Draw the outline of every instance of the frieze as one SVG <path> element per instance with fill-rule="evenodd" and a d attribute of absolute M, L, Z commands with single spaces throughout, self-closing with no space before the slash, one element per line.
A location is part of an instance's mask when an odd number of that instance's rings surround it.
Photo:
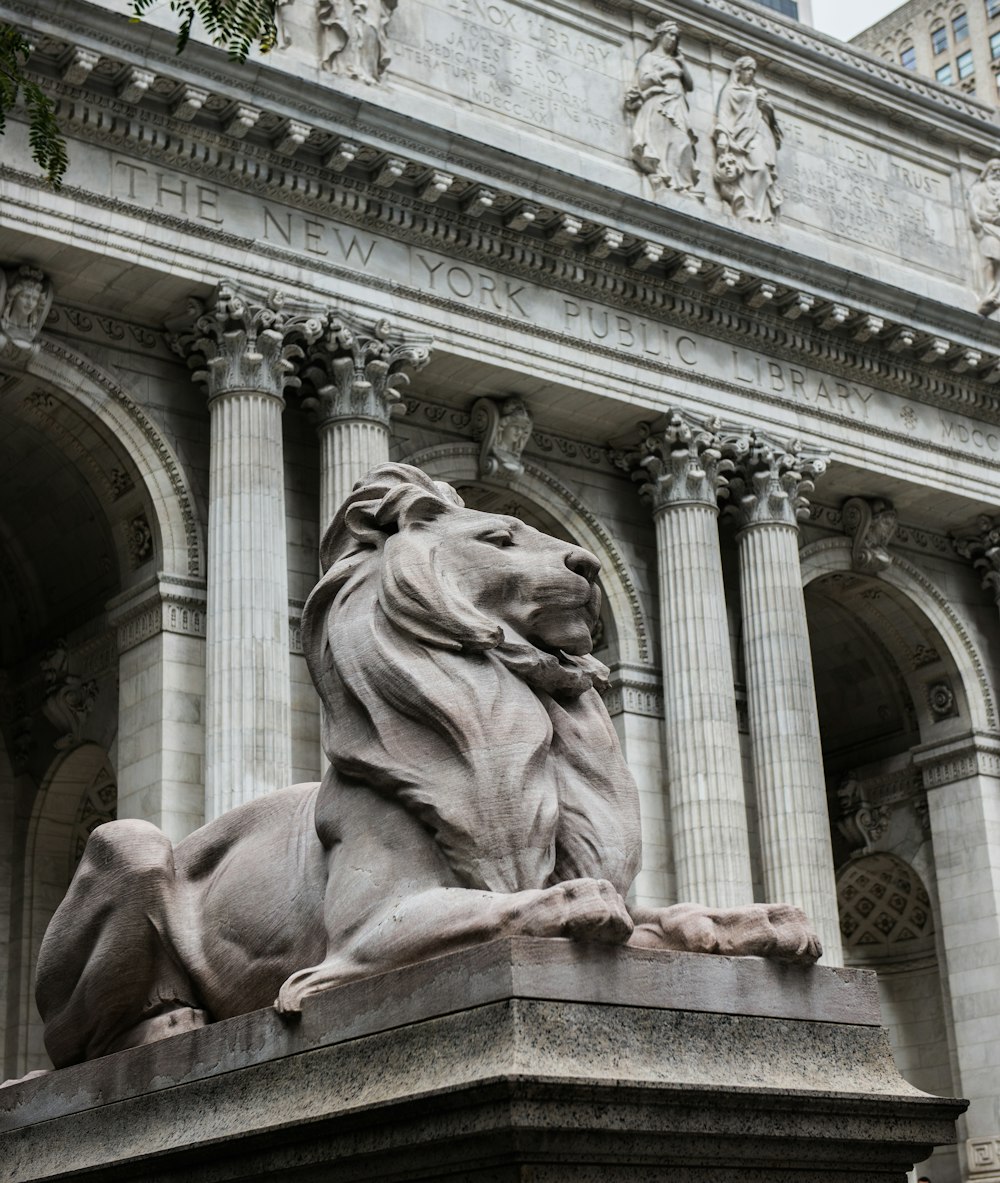
<path fill-rule="evenodd" d="M 390 203 L 364 195 L 365 183 L 341 176 L 334 185 L 318 170 L 302 164 L 294 174 L 247 156 L 247 152 L 212 151 L 193 143 L 189 146 L 168 134 L 143 140 L 146 157 L 181 154 L 187 170 L 232 180 L 236 170 L 241 189 L 290 196 L 297 204 L 330 211 L 357 225 L 387 225 L 393 233 L 448 246 L 449 252 L 502 260 L 508 271 L 535 278 L 544 273 L 557 283 L 590 288 L 613 301 L 678 314 L 696 306 L 669 293 L 668 282 L 632 268 L 624 271 L 617 259 L 569 256 L 533 238 L 527 250 L 522 238 L 510 231 L 484 226 L 475 220 L 399 195 Z M 767 316 L 736 318 L 731 311 L 698 307 L 697 320 L 729 321 L 725 328 L 772 337 L 794 354 L 807 351 L 840 367 L 866 370 L 884 384 L 917 389 L 933 401 L 996 405 L 996 398 L 986 390 L 969 395 L 969 385 L 940 379 L 930 367 L 936 361 L 957 373 L 966 355 L 976 354 L 978 371 L 984 382 L 1000 377 L 1000 357 L 946 342 L 939 355 L 927 350 L 920 335 L 881 317 L 884 327 L 878 340 L 909 342 L 902 347 L 912 358 L 894 354 L 891 362 L 869 342 L 859 351 L 824 339 L 823 333 L 791 332 L 777 320 L 767 325 Z M 202 230 L 219 227 L 229 221 L 219 203 L 221 194 L 208 186 L 196 186 L 188 175 L 148 169 L 119 157 L 116 174 L 148 218 L 163 219 L 172 195 L 175 205 L 174 223 Z M 328 219 L 299 220 L 293 228 L 298 252 L 337 257 L 322 235 L 337 229 Z M 121 129 L 109 118 L 102 132 L 100 119 L 88 118 L 87 105 L 77 102 L 81 133 L 96 142 L 122 143 Z M 285 217 L 284 246 L 293 245 L 287 212 L 276 215 L 259 214 L 274 241 Z M 340 246 L 343 259 L 370 266 L 370 257 L 355 238 Z M 155 188 L 162 210 L 148 209 L 150 195 L 136 185 L 140 174 Z M 517 315 L 517 292 L 507 299 L 506 275 L 496 285 L 511 315 Z M 845 315 L 843 330 L 857 336 L 854 320 L 868 324 L 871 314 Z M 751 304 L 762 281 L 739 273 Z M 622 251 L 633 252 L 635 238 L 623 237 Z M 776 292 L 775 306 L 798 307 Z M 821 323 L 830 323 L 822 305 L 817 305 Z M 479 299 L 493 301 L 493 294 L 479 292 Z M 704 268 L 708 282 L 716 268 Z M 465 283 L 456 273 L 452 282 Z M 258 230 L 253 237 L 269 237 Z"/>
<path fill-rule="evenodd" d="M 171 355 L 163 333 L 142 325 L 126 322 L 71 306 L 57 303 L 50 311 L 45 324 L 45 330 L 69 337 L 91 341 L 96 340 L 109 345 L 131 349 L 137 346 L 143 350 L 154 351 L 163 356 Z"/>

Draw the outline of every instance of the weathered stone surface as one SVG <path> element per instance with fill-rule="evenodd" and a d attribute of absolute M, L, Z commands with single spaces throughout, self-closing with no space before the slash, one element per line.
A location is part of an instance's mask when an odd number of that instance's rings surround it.
<path fill-rule="evenodd" d="M 299 1021 L 290 1023 L 265 1010 L 149 1047 L 133 1049 L 0 1091 L 0 1152 L 10 1183 L 58 1178 L 72 1170 L 81 1179 L 224 1180 L 247 1178 L 368 1179 L 605 1179 L 714 1178 L 821 1179 L 832 1160 L 857 1180 L 896 1179 L 931 1143 L 949 1140 L 962 1103 L 927 1097 L 898 1077 L 879 1019 L 873 974 L 816 967 L 781 967 L 756 959 L 712 958 L 522 938 L 498 941 L 329 991 L 306 1001 Z"/>

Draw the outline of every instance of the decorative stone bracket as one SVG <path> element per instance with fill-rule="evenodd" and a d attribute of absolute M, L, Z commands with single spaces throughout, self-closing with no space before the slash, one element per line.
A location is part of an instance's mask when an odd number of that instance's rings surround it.
<path fill-rule="evenodd" d="M 970 561 L 981 576 L 982 586 L 991 592 L 999 609 L 1000 607 L 1000 521 L 995 521 L 985 515 L 981 515 L 976 522 L 977 533 L 970 536 L 957 537 L 953 539 L 953 546 L 958 555 Z"/>
<path fill-rule="evenodd" d="M 893 561 L 888 547 L 896 533 L 898 522 L 897 514 L 889 501 L 882 499 L 869 500 L 859 497 L 852 497 L 845 502 L 842 508 L 842 521 L 845 532 L 852 540 L 852 568 L 859 573 L 876 575 L 887 569 Z"/>
<path fill-rule="evenodd" d="M 58 751 L 75 747 L 83 742 L 83 727 L 96 701 L 98 689 L 96 679 L 85 679 L 69 672 L 66 646 L 64 641 L 60 641 L 42 659 L 41 666 L 46 682 L 46 693 L 42 708 L 44 715 L 57 731 L 58 735 L 54 745 Z"/>
<path fill-rule="evenodd" d="M 0 270 L 0 361 L 22 369 L 39 349 L 38 336 L 48 316 L 53 300 L 53 288 L 47 277 L 38 269 L 25 265 L 6 272 Z"/>
<path fill-rule="evenodd" d="M 501 402 L 487 398 L 479 398 L 473 406 L 471 414 L 471 429 L 473 437 L 481 446 L 478 462 L 480 478 L 512 484 L 523 474 L 524 468 L 521 457 L 531 436 L 533 420 L 524 402 L 515 396 Z"/>

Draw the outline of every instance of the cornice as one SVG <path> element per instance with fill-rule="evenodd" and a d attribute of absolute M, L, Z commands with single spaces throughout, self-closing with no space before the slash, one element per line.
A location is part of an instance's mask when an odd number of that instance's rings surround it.
<path fill-rule="evenodd" d="M 755 344 L 791 361 L 809 358 L 826 369 L 951 410 L 975 410 L 989 418 L 1000 417 L 1000 400 L 990 387 L 1000 380 L 1000 332 L 977 317 L 873 281 L 864 284 L 864 302 L 831 296 L 831 291 L 859 288 L 858 279 L 810 259 L 711 224 L 679 210 L 656 209 L 658 221 L 650 220 L 651 205 L 614 194 L 614 223 L 601 225 L 599 213 L 613 213 L 600 186 L 573 185 L 572 203 L 557 204 L 566 191 L 544 186 L 544 169 L 534 191 L 544 192 L 553 204 L 537 206 L 534 222 L 518 231 L 510 227 L 525 199 L 518 186 L 491 186 L 493 205 L 488 218 L 462 212 L 481 190 L 480 175 L 456 177 L 445 199 L 433 203 L 419 198 L 420 178 L 427 174 L 425 143 L 412 143 L 425 154 L 401 159 L 401 189 L 376 183 L 386 156 L 381 143 L 356 143 L 357 153 L 347 174 L 306 159 L 291 159 L 262 144 L 247 142 L 67 84 L 52 82 L 67 129 L 84 139 L 251 192 L 436 249 L 595 300 L 700 328 L 719 339 Z M 191 234 L 245 246 L 245 240 L 147 210 L 145 216 Z M 568 219 L 576 223 L 571 245 L 555 245 L 547 235 Z M 81 201 L 135 214 L 132 205 L 78 191 Z M 728 7 L 719 0 L 686 0 L 691 12 Z M 605 250 L 606 232 L 628 224 L 620 243 Z M 332 92 L 328 101 L 359 111 L 365 105 Z M 315 133 L 321 142 L 336 143 L 328 119 Z M 590 218 L 579 218 L 582 190 L 591 196 Z M 728 4 L 743 22 L 757 14 Z M 21 184 L 32 184 L 30 175 L 9 171 Z M 278 72 L 254 65 L 253 78 Z M 147 45 L 160 31 L 145 30 Z"/>

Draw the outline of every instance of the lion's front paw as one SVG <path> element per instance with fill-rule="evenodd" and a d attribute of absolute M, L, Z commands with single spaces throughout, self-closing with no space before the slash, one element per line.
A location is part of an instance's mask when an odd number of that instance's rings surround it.
<path fill-rule="evenodd" d="M 296 1015 L 300 1013 L 305 999 L 342 983 L 348 976 L 339 962 L 327 962 L 317 966 L 306 968 L 295 972 L 284 982 L 273 1005 L 277 1013 L 287 1015 Z"/>
<path fill-rule="evenodd" d="M 803 911 L 791 905 L 756 904 L 734 909 L 713 909 L 691 904 L 680 904 L 643 915 L 630 943 L 637 946 L 737 956 L 758 956 L 801 964 L 812 964 L 822 955 L 822 945 Z"/>
<path fill-rule="evenodd" d="M 580 879 L 565 882 L 539 892 L 535 899 L 518 910 L 517 930 L 525 935 L 570 937 L 574 939 L 614 944 L 624 944 L 632 933 L 633 925 L 623 899 L 611 883 L 605 880 Z"/>

